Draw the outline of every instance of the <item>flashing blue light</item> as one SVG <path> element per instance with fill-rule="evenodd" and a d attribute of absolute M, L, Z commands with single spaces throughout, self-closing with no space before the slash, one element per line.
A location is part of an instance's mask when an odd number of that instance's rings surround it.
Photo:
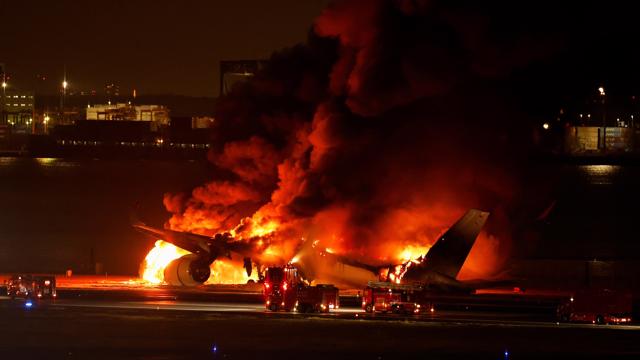
<path fill-rule="evenodd" d="M 212 350 L 214 353 L 217 352 L 217 345 L 213 345 Z"/>
<path fill-rule="evenodd" d="M 25 303 L 25 306 L 28 308 L 32 307 L 33 303 L 30 301 L 29 301 Z"/>
<path fill-rule="evenodd" d="M 505 358 L 508 358 L 509 354 L 508 350 L 505 350 L 504 354 Z"/>

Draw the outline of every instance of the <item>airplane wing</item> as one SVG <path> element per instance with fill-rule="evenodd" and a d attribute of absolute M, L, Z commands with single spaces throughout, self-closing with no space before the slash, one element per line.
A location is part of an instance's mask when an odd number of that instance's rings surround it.
<path fill-rule="evenodd" d="M 152 227 L 140 222 L 137 222 L 132 225 L 135 229 L 144 234 L 155 239 L 160 239 L 168 242 L 178 247 L 196 254 L 209 253 L 210 249 L 209 243 L 214 239 L 207 236 L 196 234 L 156 228 Z"/>
<path fill-rule="evenodd" d="M 216 235 L 212 237 L 193 233 L 176 231 L 172 230 L 155 228 L 138 221 L 131 225 L 138 231 L 154 239 L 161 239 L 190 252 L 200 255 L 207 256 L 212 259 L 222 256 L 229 256 L 230 251 L 244 256 L 248 256 L 252 254 L 255 246 L 254 242 L 234 241 L 230 234 L 226 233 Z"/>

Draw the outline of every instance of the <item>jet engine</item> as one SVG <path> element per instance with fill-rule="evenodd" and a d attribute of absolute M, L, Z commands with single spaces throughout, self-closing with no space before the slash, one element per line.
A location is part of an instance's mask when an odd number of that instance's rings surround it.
<path fill-rule="evenodd" d="M 164 280 L 167 284 L 177 286 L 194 286 L 201 285 L 209 279 L 210 275 L 210 262 L 195 254 L 188 254 L 173 261 L 164 269 Z"/>

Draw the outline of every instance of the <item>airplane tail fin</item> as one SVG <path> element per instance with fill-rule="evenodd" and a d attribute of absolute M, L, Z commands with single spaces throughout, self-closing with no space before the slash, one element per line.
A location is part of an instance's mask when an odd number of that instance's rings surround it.
<path fill-rule="evenodd" d="M 489 216 L 489 212 L 486 212 L 474 209 L 470 209 L 443 235 L 440 237 L 427 253 L 425 261 L 425 265 L 428 269 L 449 277 L 455 279 L 464 263 L 478 235 Z"/>

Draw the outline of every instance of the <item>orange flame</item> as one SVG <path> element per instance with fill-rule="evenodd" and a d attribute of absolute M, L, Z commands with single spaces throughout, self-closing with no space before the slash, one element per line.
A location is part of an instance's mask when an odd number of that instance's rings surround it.
<path fill-rule="evenodd" d="M 408 245 L 399 253 L 399 257 L 403 262 L 403 263 L 394 267 L 393 271 L 388 274 L 388 280 L 395 283 L 400 283 L 403 277 L 409 268 L 414 264 L 418 264 L 424 260 L 424 257 L 430 248 L 430 246 L 412 245 Z"/>
<path fill-rule="evenodd" d="M 251 236 L 258 237 L 262 237 L 272 233 L 276 231 L 278 226 L 278 224 L 274 221 L 270 221 L 265 224 L 266 225 L 255 227 L 252 231 Z"/>
<path fill-rule="evenodd" d="M 154 247 L 149 252 L 141 265 L 141 275 L 142 279 L 152 284 L 161 284 L 164 280 L 164 270 L 172 261 L 190 253 L 187 251 L 162 240 L 157 240 Z"/>
<path fill-rule="evenodd" d="M 246 272 L 242 264 L 226 259 L 220 259 L 212 263 L 210 268 L 211 270 L 211 275 L 209 279 L 205 284 L 246 284 L 249 280 L 258 281 L 258 276 L 257 271 L 253 271 L 251 276 L 247 276 Z"/>
<path fill-rule="evenodd" d="M 400 253 L 398 257 L 401 261 L 406 262 L 419 259 L 427 253 L 431 246 L 415 245 L 406 245 Z"/>
<path fill-rule="evenodd" d="M 258 252 L 263 263 L 279 262 L 283 250 L 268 243 L 268 236 L 276 231 L 279 225 L 277 221 L 263 218 L 257 215 L 252 218 L 246 218 L 234 229 L 230 231 L 231 235 L 240 241 L 258 238 L 256 243 Z M 141 265 L 141 278 L 151 284 L 162 284 L 164 280 L 164 270 L 172 261 L 191 253 L 164 241 L 158 240 Z M 211 264 L 211 275 L 206 284 L 243 284 L 250 280 L 258 281 L 258 273 L 254 271 L 251 277 L 247 276 L 242 262 L 225 259 L 218 259 Z"/>
<path fill-rule="evenodd" d="M 141 276 L 144 281 L 151 284 L 162 284 L 164 281 L 164 270 L 172 261 L 191 253 L 162 240 L 158 240 L 149 252 L 141 265 Z M 211 275 L 206 284 L 244 284 L 251 280 L 258 281 L 258 274 L 254 271 L 251 277 L 247 275 L 242 263 L 226 259 L 219 259 L 210 265 Z"/>

